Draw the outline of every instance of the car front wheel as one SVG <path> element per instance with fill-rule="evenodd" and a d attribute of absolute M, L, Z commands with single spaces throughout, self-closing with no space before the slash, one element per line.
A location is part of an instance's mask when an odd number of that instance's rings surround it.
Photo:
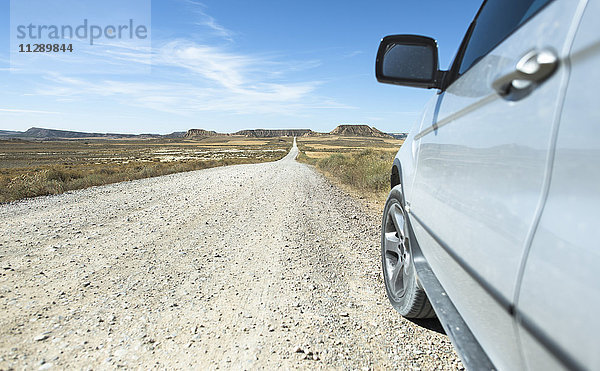
<path fill-rule="evenodd" d="M 409 226 L 404 206 L 402 193 L 399 186 L 390 191 L 384 210 L 382 225 L 381 242 L 382 267 L 387 296 L 393 307 L 403 316 L 409 318 L 429 318 L 436 317 L 424 290 L 419 284 L 414 266 L 409 235 Z"/>

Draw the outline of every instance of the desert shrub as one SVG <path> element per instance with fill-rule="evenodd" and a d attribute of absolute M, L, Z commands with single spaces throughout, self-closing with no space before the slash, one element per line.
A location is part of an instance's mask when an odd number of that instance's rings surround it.
<path fill-rule="evenodd" d="M 0 194 L 2 202 L 5 199 L 17 199 L 42 195 L 58 194 L 59 193 L 64 192 L 64 182 L 60 179 L 61 176 L 51 170 L 43 170 L 27 174 L 22 174 L 13 178 L 3 188 L 3 192 Z"/>
<path fill-rule="evenodd" d="M 104 167 L 99 169 L 96 171 L 98 174 L 106 175 L 110 175 L 114 174 L 118 172 L 118 169 L 112 168 L 108 168 Z"/>
<path fill-rule="evenodd" d="M 368 149 L 360 152 L 347 154 L 335 154 L 317 161 L 317 167 L 337 178 L 343 183 L 364 191 L 379 192 L 387 190 L 389 186 L 389 174 L 394 155 L 387 152 Z"/>

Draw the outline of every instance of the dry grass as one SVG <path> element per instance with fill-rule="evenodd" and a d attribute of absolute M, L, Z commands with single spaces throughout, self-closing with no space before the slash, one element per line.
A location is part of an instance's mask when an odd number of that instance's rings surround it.
<path fill-rule="evenodd" d="M 336 183 L 349 187 L 349 191 L 373 201 L 379 202 L 386 197 L 389 190 L 390 172 L 394 156 L 404 141 L 400 140 L 379 138 L 324 136 L 316 137 L 299 138 L 298 143 L 300 151 L 299 160 L 313 165 Z"/>
<path fill-rule="evenodd" d="M 331 154 L 327 152 L 317 152 L 307 151 L 303 154 L 308 158 L 319 159 L 327 157 L 329 157 Z"/>
<path fill-rule="evenodd" d="M 7 202 L 25 198 L 59 193 L 93 186 L 220 166 L 278 160 L 286 154 L 291 145 L 291 138 L 257 141 L 251 138 L 246 142 L 241 138 L 235 138 L 236 144 L 232 146 L 225 137 L 220 147 L 214 139 L 205 144 L 200 141 L 154 140 L 103 140 L 35 142 L 23 141 L 0 141 L 0 202 Z"/>
<path fill-rule="evenodd" d="M 389 192 L 390 171 L 394 156 L 388 152 L 383 152 L 367 149 L 357 153 L 347 154 L 335 154 L 317 161 L 317 167 L 337 178 L 343 183 L 348 185 L 358 190 L 372 193 Z"/>
<path fill-rule="evenodd" d="M 391 138 L 359 137 L 346 137 L 331 135 L 322 135 L 318 136 L 304 137 L 298 138 L 298 144 L 300 151 L 313 153 L 323 153 L 328 155 L 332 154 L 358 152 L 368 149 L 379 151 L 396 153 L 404 141 Z M 315 155 L 321 157 L 323 155 Z"/>

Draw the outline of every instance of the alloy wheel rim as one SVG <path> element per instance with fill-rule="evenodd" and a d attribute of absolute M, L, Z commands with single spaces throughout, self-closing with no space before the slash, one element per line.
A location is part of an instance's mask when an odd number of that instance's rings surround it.
<path fill-rule="evenodd" d="M 407 235 L 407 229 L 406 220 L 404 212 L 399 204 L 395 203 L 389 209 L 386 215 L 386 221 L 384 225 L 384 245 L 383 254 L 384 276 L 388 290 L 393 299 L 397 301 L 405 295 L 406 290 L 406 286 L 409 282 L 410 278 L 411 261 Z"/>

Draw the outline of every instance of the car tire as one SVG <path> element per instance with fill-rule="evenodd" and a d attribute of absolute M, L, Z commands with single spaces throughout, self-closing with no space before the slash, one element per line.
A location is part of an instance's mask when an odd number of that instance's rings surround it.
<path fill-rule="evenodd" d="M 430 318 L 435 317 L 435 313 L 417 277 L 412 254 L 410 236 L 410 226 L 407 222 L 407 214 L 404 207 L 404 201 L 400 185 L 390 191 L 384 210 L 381 233 L 381 253 L 383 277 L 388 298 L 393 307 L 403 316 L 407 318 Z"/>

